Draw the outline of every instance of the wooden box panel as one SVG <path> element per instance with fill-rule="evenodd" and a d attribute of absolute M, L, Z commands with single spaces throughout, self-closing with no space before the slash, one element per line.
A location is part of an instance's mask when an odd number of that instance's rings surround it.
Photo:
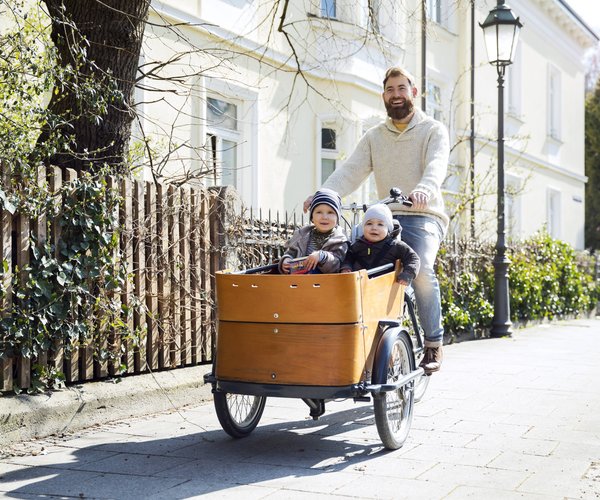
<path fill-rule="evenodd" d="M 362 331 L 360 324 L 336 325 L 277 324 L 270 323 L 264 324 L 220 321 L 217 340 L 216 375 L 218 379 L 270 384 L 330 386 L 345 386 L 357 383 L 362 379 L 366 356 L 365 349 L 370 350 L 370 346 L 363 341 Z"/>
<path fill-rule="evenodd" d="M 216 273 L 218 319 L 223 321 L 290 323 L 355 323 L 361 321 L 360 273 L 293 275 L 243 275 Z"/>
<path fill-rule="evenodd" d="M 378 320 L 387 319 L 393 320 L 401 318 L 405 286 L 398 283 L 395 281 L 396 272 L 391 272 L 380 276 L 369 279 L 366 275 L 360 281 L 361 285 L 362 309 L 363 322 L 377 326 Z"/>

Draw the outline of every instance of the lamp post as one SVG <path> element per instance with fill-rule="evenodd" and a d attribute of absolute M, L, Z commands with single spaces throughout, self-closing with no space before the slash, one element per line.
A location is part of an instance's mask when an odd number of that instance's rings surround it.
<path fill-rule="evenodd" d="M 505 190 L 504 167 L 504 79 L 506 67 L 512 63 L 520 29 L 522 25 L 519 18 L 515 18 L 509 6 L 505 5 L 505 0 L 497 0 L 497 5 L 489 13 L 484 22 L 479 25 L 483 30 L 484 38 L 489 62 L 496 67 L 498 76 L 498 138 L 497 143 L 498 165 L 497 218 L 497 234 L 496 253 L 493 261 L 495 278 L 494 293 L 494 316 L 490 334 L 493 338 L 512 335 L 510 316 L 509 287 L 508 274 L 509 261 L 506 255 L 505 230 Z"/>

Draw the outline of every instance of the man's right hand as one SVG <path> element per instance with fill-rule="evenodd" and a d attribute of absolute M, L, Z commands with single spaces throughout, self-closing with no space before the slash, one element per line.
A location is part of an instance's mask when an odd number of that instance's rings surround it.
<path fill-rule="evenodd" d="M 304 213 L 307 213 L 310 207 L 310 205 L 313 199 L 313 195 L 311 195 L 304 201 L 303 205 L 303 209 Z"/>

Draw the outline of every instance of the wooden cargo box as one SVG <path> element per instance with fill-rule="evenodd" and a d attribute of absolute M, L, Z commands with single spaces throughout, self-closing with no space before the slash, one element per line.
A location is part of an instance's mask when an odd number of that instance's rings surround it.
<path fill-rule="evenodd" d="M 364 372 L 369 369 L 370 357 L 379 320 L 400 318 L 404 288 L 395 282 L 395 271 L 370 279 L 364 271 L 343 274 L 316 274 L 290 275 L 217 273 L 218 334 L 215 373 L 218 379 L 268 384 L 328 386 L 345 386 L 357 383 L 364 379 Z"/>

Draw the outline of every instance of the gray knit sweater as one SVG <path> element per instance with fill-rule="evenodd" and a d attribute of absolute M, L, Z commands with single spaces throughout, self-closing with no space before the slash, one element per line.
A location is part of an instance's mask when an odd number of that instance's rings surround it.
<path fill-rule="evenodd" d="M 348 246 L 348 244 L 346 236 L 340 227 L 336 226 L 333 230 L 331 235 L 324 243 L 320 250 L 323 251 L 322 261 L 317 266 L 320 272 L 325 273 L 337 273 L 344 259 Z M 306 225 L 296 230 L 286 245 L 286 250 L 279 264 L 279 272 L 282 272 L 281 264 L 286 257 L 292 259 L 307 256 L 309 253 L 310 238 L 312 230 L 314 226 L 310 225 Z"/>
<path fill-rule="evenodd" d="M 447 228 L 449 218 L 445 212 L 441 188 L 446 175 L 449 156 L 449 139 L 447 130 L 443 124 L 426 115 L 421 110 L 416 110 L 406 129 L 402 132 L 397 129 L 390 118 L 366 132 L 347 161 L 327 179 L 323 186 L 335 190 L 342 196 L 346 196 L 358 188 L 373 171 L 379 198 L 387 198 L 391 187 L 399 187 L 403 193 L 408 194 L 415 190 L 425 192 L 429 197 L 428 206 L 423 210 L 418 210 L 398 204 L 389 205 L 394 214 L 421 215 L 430 215 L 436 217 L 441 223 L 443 228 Z"/>

